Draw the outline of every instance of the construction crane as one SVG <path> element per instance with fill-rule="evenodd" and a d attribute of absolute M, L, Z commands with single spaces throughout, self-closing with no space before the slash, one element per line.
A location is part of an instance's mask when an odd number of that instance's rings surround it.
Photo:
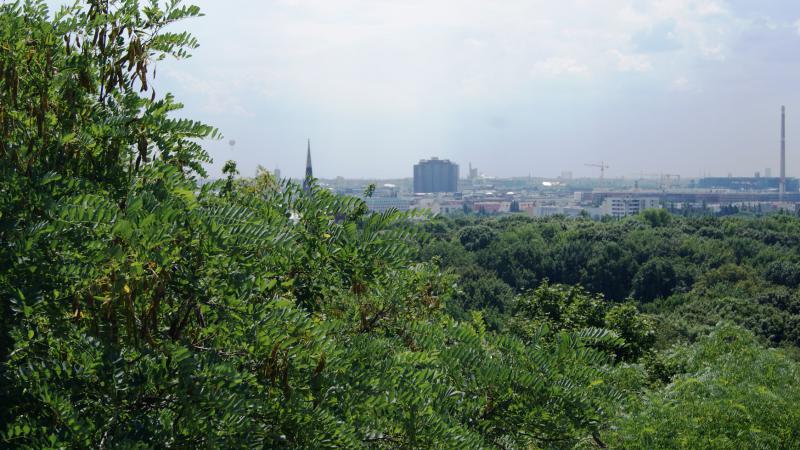
<path fill-rule="evenodd" d="M 605 170 L 609 168 L 609 167 L 606 163 L 601 161 L 600 163 L 588 163 L 584 165 L 586 166 L 600 168 L 600 180 L 604 180 Z"/>

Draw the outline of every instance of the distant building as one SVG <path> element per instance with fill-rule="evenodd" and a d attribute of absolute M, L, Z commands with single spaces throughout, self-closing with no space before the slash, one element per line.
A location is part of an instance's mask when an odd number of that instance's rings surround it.
<path fill-rule="evenodd" d="M 434 157 L 429 160 L 422 160 L 414 166 L 414 193 L 439 193 L 456 192 L 458 189 L 459 169 L 458 165 L 447 160 L 442 160 Z"/>
<path fill-rule="evenodd" d="M 416 199 L 412 205 L 415 208 L 429 211 L 433 214 L 449 214 L 460 213 L 464 211 L 464 202 L 460 200 L 430 197 L 422 197 Z"/>
<path fill-rule="evenodd" d="M 440 214 L 448 214 L 463 213 L 464 209 L 464 202 L 459 200 L 452 200 L 450 201 L 445 201 L 441 202 L 439 206 L 439 210 Z"/>
<path fill-rule="evenodd" d="M 779 201 L 779 194 L 777 190 L 769 191 L 736 191 L 714 190 L 707 191 L 699 190 L 681 190 L 671 191 L 639 191 L 632 195 L 630 191 L 579 191 L 574 193 L 574 202 L 581 203 L 601 204 L 606 198 L 623 197 L 627 198 L 634 196 L 640 198 L 655 199 L 662 203 L 668 203 L 677 204 L 681 203 L 694 204 L 725 204 L 771 202 Z M 800 203 L 800 192 L 787 192 L 784 197 L 786 202 Z"/>
<path fill-rule="evenodd" d="M 377 212 L 384 212 L 393 208 L 400 211 L 407 211 L 411 208 L 412 199 L 407 199 L 395 197 L 369 197 L 364 200 L 370 211 Z"/>
<path fill-rule="evenodd" d="M 587 214 L 591 217 L 597 217 L 601 215 L 600 208 L 591 208 L 576 206 L 543 205 L 534 207 L 531 213 L 532 217 L 549 217 L 558 215 L 568 217 L 580 217 L 583 213 Z"/>
<path fill-rule="evenodd" d="M 604 199 L 600 209 L 601 214 L 619 218 L 638 214 L 647 209 L 660 208 L 660 202 L 657 198 L 639 197 L 608 197 Z"/>
<path fill-rule="evenodd" d="M 538 204 L 534 201 L 519 201 L 518 204 L 519 212 L 523 212 L 527 214 L 532 216 L 537 205 Z"/>
<path fill-rule="evenodd" d="M 703 189 L 723 189 L 739 191 L 757 191 L 778 190 L 780 186 L 780 178 L 776 178 L 771 177 L 765 173 L 765 177 L 708 177 L 700 179 L 697 184 L 697 187 Z M 800 190 L 800 181 L 795 178 L 786 178 L 786 192 L 796 192 Z"/>
<path fill-rule="evenodd" d="M 485 201 L 483 202 L 475 202 L 472 207 L 473 211 L 480 214 L 495 214 L 506 213 L 510 212 L 511 202 L 507 202 L 503 201 L 499 202 L 489 202 Z"/>
<path fill-rule="evenodd" d="M 473 168 L 471 162 L 469 164 L 469 170 L 468 179 L 473 181 L 477 179 L 478 177 L 478 170 L 477 168 Z"/>

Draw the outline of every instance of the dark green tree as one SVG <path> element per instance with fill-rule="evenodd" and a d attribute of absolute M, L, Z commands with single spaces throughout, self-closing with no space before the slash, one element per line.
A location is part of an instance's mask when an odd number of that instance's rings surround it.
<path fill-rule="evenodd" d="M 467 251 L 476 251 L 487 247 L 497 237 L 497 233 L 491 228 L 480 225 L 465 227 L 458 232 L 458 239 Z"/>
<path fill-rule="evenodd" d="M 658 298 L 665 298 L 671 295 L 673 291 L 678 285 L 678 276 L 671 260 L 659 257 L 648 261 L 640 267 L 633 278 L 632 287 L 632 296 L 642 301 L 652 301 Z"/>

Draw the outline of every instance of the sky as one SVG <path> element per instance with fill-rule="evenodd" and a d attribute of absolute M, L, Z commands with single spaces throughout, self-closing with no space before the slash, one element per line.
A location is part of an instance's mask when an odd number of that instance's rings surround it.
<path fill-rule="evenodd" d="M 303 176 L 307 139 L 311 140 L 315 177 L 380 178 L 411 177 L 417 160 L 434 156 L 458 162 L 464 177 L 470 162 L 488 176 L 556 176 L 567 170 L 578 176 L 599 176 L 599 170 L 584 164 L 605 161 L 609 178 L 647 174 L 750 176 L 769 167 L 778 174 L 780 107 L 786 105 L 788 113 L 788 175 L 800 176 L 800 155 L 793 154 L 793 131 L 800 128 L 800 0 L 193 0 L 206 15 L 180 24 L 198 38 L 201 45 L 189 60 L 159 62 L 156 91 L 173 93 L 186 105 L 180 116 L 201 120 L 219 128 L 226 138 L 205 144 L 214 159 L 210 174 L 217 177 L 226 159 L 236 160 L 242 175 L 252 175 L 258 165 L 281 170 L 283 176 Z"/>

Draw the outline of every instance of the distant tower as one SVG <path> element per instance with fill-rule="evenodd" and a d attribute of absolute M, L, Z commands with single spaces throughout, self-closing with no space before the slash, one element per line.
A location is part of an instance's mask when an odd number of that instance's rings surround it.
<path fill-rule="evenodd" d="M 780 166 L 780 187 L 779 196 L 781 201 L 783 201 L 785 192 L 786 182 L 786 169 L 785 171 L 786 158 L 785 121 L 786 116 L 785 111 L 785 106 L 782 106 L 781 111 L 781 143 Z"/>
<path fill-rule="evenodd" d="M 313 173 L 312 166 L 310 150 L 310 138 L 308 141 L 307 155 L 307 159 L 305 173 L 305 177 L 303 183 L 303 190 L 305 191 L 309 190 L 310 186 L 310 182 L 313 177 Z"/>
<path fill-rule="evenodd" d="M 478 169 L 472 167 L 471 162 L 469 164 L 469 169 L 468 178 L 473 181 L 477 179 L 478 177 Z"/>

